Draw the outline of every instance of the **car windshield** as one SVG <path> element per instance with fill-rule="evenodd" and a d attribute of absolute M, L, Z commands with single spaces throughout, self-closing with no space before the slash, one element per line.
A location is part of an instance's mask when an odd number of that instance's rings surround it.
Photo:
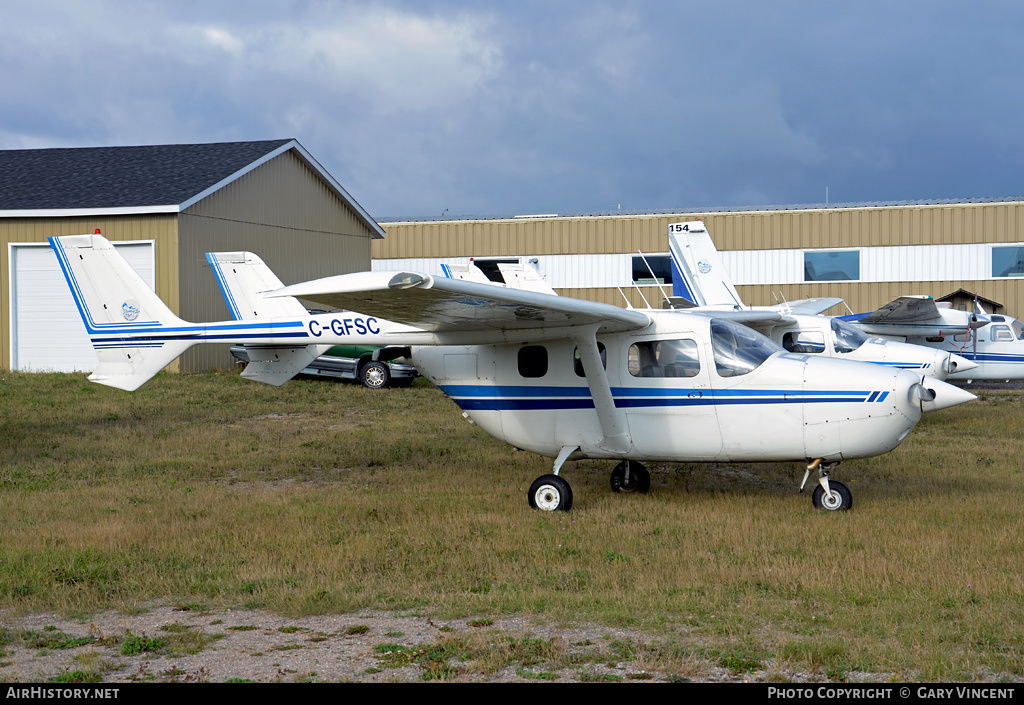
<path fill-rule="evenodd" d="M 834 344 L 837 352 L 842 353 L 848 353 L 854 351 L 870 339 L 869 337 L 861 331 L 844 322 L 834 318 L 831 321 L 831 327 L 834 333 Z"/>
<path fill-rule="evenodd" d="M 711 323 L 711 334 L 715 363 L 719 376 L 728 377 L 747 374 L 757 368 L 776 352 L 783 352 L 782 348 L 768 338 L 743 325 L 721 319 L 713 319 Z"/>

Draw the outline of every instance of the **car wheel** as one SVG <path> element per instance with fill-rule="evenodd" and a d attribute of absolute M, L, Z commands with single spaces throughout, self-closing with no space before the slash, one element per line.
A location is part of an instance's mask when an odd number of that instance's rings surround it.
<path fill-rule="evenodd" d="M 369 361 L 360 368 L 360 372 L 359 379 L 364 386 L 373 389 L 378 389 L 387 387 L 390 380 L 390 373 L 387 365 L 378 361 Z"/>

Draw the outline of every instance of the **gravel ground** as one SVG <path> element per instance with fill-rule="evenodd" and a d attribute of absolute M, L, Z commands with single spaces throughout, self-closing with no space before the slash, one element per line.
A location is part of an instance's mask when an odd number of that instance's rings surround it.
<path fill-rule="evenodd" d="M 736 674 L 710 663 L 686 663 L 674 673 L 645 670 L 643 655 L 617 661 L 615 644 L 664 644 L 665 637 L 593 625 L 547 625 L 525 617 L 495 619 L 490 625 L 462 620 L 440 621 L 418 616 L 401 616 L 373 613 L 287 618 L 259 611 L 200 613 L 161 606 L 136 615 L 109 612 L 78 621 L 53 615 L 0 616 L 0 681 L 15 682 L 77 681 L 122 682 L 222 682 L 237 678 L 259 682 L 408 682 L 432 679 L 422 661 L 400 655 L 390 662 L 377 646 L 396 643 L 411 649 L 453 638 L 499 642 L 511 640 L 548 640 L 562 657 L 555 663 L 516 659 L 500 668 L 453 658 L 437 679 L 453 681 L 686 681 L 729 681 L 758 680 L 757 674 Z M 147 652 L 145 639 L 163 639 L 162 647 L 150 642 Z M 77 645 L 74 640 L 91 640 L 91 644 Z"/>

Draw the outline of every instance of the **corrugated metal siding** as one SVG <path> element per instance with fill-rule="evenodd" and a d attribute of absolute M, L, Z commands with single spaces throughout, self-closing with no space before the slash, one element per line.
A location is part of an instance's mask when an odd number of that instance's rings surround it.
<path fill-rule="evenodd" d="M 383 223 L 388 238 L 372 242 L 373 259 L 420 258 L 636 253 L 656 253 L 668 251 L 667 231 L 669 223 L 703 219 L 724 259 L 733 250 L 790 250 L 863 247 L 899 247 L 908 249 L 887 252 L 905 257 L 923 256 L 908 247 L 918 245 L 975 245 L 1024 242 L 1024 202 L 854 207 L 777 211 L 542 218 L 534 219 Z M 748 304 L 761 305 L 777 303 L 771 291 L 790 299 L 812 296 L 838 296 L 847 300 L 853 310 L 870 311 L 902 294 L 943 295 L 961 287 L 1003 303 L 1011 316 L 1016 311 L 1024 316 L 1024 287 L 1019 280 L 978 280 L 948 278 L 951 262 L 936 259 L 935 281 L 768 285 L 738 287 Z M 621 305 L 623 297 L 614 289 L 561 289 L 561 293 Z M 793 265 L 791 253 L 779 252 L 772 267 L 791 268 L 790 279 L 802 278 L 802 263 Z M 984 248 L 968 249 L 974 271 L 983 272 L 989 265 Z M 886 264 L 895 278 L 910 265 L 902 260 Z M 635 291 L 626 292 L 636 306 L 643 305 Z M 652 303 L 660 297 L 654 288 Z"/>
<path fill-rule="evenodd" d="M 370 231 L 319 178 L 291 153 L 285 153 L 263 165 L 180 214 L 180 283 L 183 319 L 194 321 L 229 320 L 230 314 L 205 258 L 206 252 L 246 250 L 258 254 L 286 285 L 328 276 L 370 269 Z M 233 364 L 227 345 L 205 345 L 196 347 L 182 355 L 182 371 L 194 371 Z"/>
<path fill-rule="evenodd" d="M 373 242 L 373 258 L 463 257 L 520 254 L 557 254 L 667 251 L 667 230 L 669 223 L 703 219 L 720 250 L 787 249 L 1009 242 L 1024 240 L 1024 202 L 929 206 L 901 206 L 810 210 L 664 215 L 573 217 L 501 220 L 382 223 L 389 237 Z"/>
<path fill-rule="evenodd" d="M 178 240 L 177 218 L 174 214 L 137 216 L 107 216 L 91 218 L 34 218 L 0 219 L 0 369 L 11 369 L 10 273 L 9 243 L 45 242 L 47 237 L 93 233 L 98 228 L 109 240 L 155 240 L 156 278 L 156 292 L 174 312 L 179 313 L 179 286 L 177 244 Z"/>

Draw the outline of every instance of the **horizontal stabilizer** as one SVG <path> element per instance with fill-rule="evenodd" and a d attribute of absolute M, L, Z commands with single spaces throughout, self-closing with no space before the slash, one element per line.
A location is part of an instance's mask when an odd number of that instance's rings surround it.
<path fill-rule="evenodd" d="M 276 386 L 282 385 L 306 368 L 318 357 L 326 352 L 331 347 L 326 345 L 309 345 L 302 347 L 268 347 L 246 346 L 249 362 L 240 376 L 256 381 Z"/>
<path fill-rule="evenodd" d="M 112 344 L 109 348 L 96 347 L 99 364 L 88 379 L 94 382 L 128 391 L 133 391 L 141 386 L 193 345 L 191 341 L 176 340 L 163 342 L 151 346 L 141 343 Z"/>

